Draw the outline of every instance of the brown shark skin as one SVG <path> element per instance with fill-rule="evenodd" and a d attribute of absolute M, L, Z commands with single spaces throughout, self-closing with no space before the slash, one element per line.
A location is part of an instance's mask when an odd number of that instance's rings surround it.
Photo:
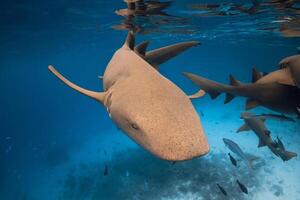
<path fill-rule="evenodd" d="M 144 148 L 160 158 L 173 161 L 188 160 L 206 154 L 209 150 L 209 146 L 202 127 L 200 120 L 189 99 L 185 93 L 170 81 L 163 76 L 155 69 L 125 45 L 116 52 L 105 71 L 103 79 L 104 83 L 104 88 L 110 97 L 107 106 L 113 121 L 131 138 Z M 138 131 L 132 128 L 132 124 L 138 127 Z"/>
<path fill-rule="evenodd" d="M 296 108 L 300 106 L 300 91 L 297 87 L 275 83 L 269 83 L 259 84 L 255 83 L 251 84 L 241 84 L 237 86 L 226 85 L 224 84 L 218 83 L 190 73 L 186 73 L 184 74 L 202 89 L 207 92 L 207 90 L 212 89 L 219 93 L 228 93 L 234 96 L 240 96 L 249 98 L 258 101 L 260 105 L 281 113 L 296 114 Z"/>
<path fill-rule="evenodd" d="M 284 69 L 288 69 L 290 72 L 291 79 L 293 79 L 295 85 L 299 88 L 300 88 L 300 55 L 295 55 L 287 57 L 282 60 L 281 60 L 279 64 L 280 68 Z"/>
<path fill-rule="evenodd" d="M 61 75 L 54 67 L 50 65 L 49 69 L 54 75 L 71 88 L 91 98 L 104 105 L 108 111 L 109 115 L 119 128 L 123 130 L 128 136 L 141 146 L 156 156 L 162 159 L 172 161 L 183 161 L 207 154 L 209 150 L 209 145 L 203 130 L 200 119 L 189 98 L 183 91 L 170 81 L 159 73 L 156 69 L 147 62 L 137 53 L 133 51 L 134 43 L 134 36 L 129 34 L 126 42 L 113 56 L 106 69 L 103 78 L 104 92 L 96 92 L 85 89 L 71 82 Z M 196 95 L 200 96 L 204 94 L 203 91 Z M 175 47 L 174 51 L 178 50 Z"/>

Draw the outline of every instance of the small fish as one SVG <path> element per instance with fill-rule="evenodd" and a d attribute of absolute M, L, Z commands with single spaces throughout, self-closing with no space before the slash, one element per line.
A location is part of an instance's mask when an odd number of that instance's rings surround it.
<path fill-rule="evenodd" d="M 176 161 L 172 161 L 172 165 L 175 165 L 176 163 Z"/>
<path fill-rule="evenodd" d="M 234 157 L 233 158 L 229 152 L 228 155 L 232 164 L 235 166 L 237 166 L 237 162 Z"/>
<path fill-rule="evenodd" d="M 103 175 L 106 176 L 108 175 L 108 166 L 106 164 L 105 166 Z"/>
<path fill-rule="evenodd" d="M 218 187 L 221 192 L 226 196 L 227 196 L 227 193 L 223 187 L 221 187 L 218 183 L 217 185 Z"/>
<path fill-rule="evenodd" d="M 201 116 L 204 117 L 204 112 L 202 111 L 200 111 Z"/>
<path fill-rule="evenodd" d="M 237 180 L 237 184 L 238 184 L 240 189 L 243 193 L 248 194 L 248 188 L 247 190 L 246 186 L 239 182 L 239 180 Z"/>

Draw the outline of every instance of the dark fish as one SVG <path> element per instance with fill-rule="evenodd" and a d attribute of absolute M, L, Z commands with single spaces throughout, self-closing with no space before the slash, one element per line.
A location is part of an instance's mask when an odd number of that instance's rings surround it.
<path fill-rule="evenodd" d="M 103 175 L 106 176 L 108 175 L 108 166 L 106 164 L 105 166 Z"/>
<path fill-rule="evenodd" d="M 238 183 L 239 187 L 243 193 L 244 192 L 246 194 L 248 194 L 248 188 L 247 190 L 246 186 L 239 182 L 239 180 L 237 180 L 237 185 Z"/>
<path fill-rule="evenodd" d="M 176 163 L 176 161 L 172 161 L 172 165 L 175 165 Z"/>
<path fill-rule="evenodd" d="M 227 196 L 227 193 L 223 187 L 221 187 L 218 183 L 217 185 L 218 187 L 221 192 L 226 196 Z"/>
<path fill-rule="evenodd" d="M 237 166 L 237 161 L 232 157 L 230 153 L 228 153 L 228 155 L 232 164 L 235 166 Z"/>

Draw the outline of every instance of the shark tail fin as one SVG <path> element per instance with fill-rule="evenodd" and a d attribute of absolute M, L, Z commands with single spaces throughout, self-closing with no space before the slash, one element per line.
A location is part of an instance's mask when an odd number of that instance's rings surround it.
<path fill-rule="evenodd" d="M 196 41 L 189 41 L 187 42 L 183 42 L 175 44 L 160 48 L 156 49 L 150 51 L 145 54 L 145 60 L 150 64 L 153 66 L 158 66 L 163 63 L 178 55 L 188 49 L 192 47 L 196 46 L 200 44 L 200 42 Z"/>
<path fill-rule="evenodd" d="M 197 85 L 203 90 L 210 95 L 211 98 L 214 99 L 218 97 L 223 91 L 224 93 L 228 86 L 220 83 L 218 83 L 214 81 L 209 80 L 205 78 L 191 73 L 186 72 L 182 73 L 189 79 Z"/>
<path fill-rule="evenodd" d="M 292 159 L 292 158 L 297 156 L 297 153 L 292 152 L 288 151 L 285 151 L 284 154 L 285 158 L 284 161 L 288 161 L 288 160 Z"/>

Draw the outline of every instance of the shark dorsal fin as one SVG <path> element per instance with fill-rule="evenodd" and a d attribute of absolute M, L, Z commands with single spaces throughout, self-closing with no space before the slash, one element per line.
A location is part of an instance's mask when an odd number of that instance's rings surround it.
<path fill-rule="evenodd" d="M 230 81 L 230 85 L 234 86 L 238 86 L 241 85 L 241 81 L 240 83 L 239 81 L 235 79 L 233 75 L 230 75 L 229 77 Z"/>
<path fill-rule="evenodd" d="M 246 104 L 245 109 L 248 110 L 252 109 L 260 105 L 260 103 L 256 100 L 249 98 L 248 98 L 246 102 Z"/>
<path fill-rule="evenodd" d="M 149 44 L 149 41 L 145 41 L 135 46 L 134 50 L 135 52 L 143 57 L 145 57 L 147 48 Z"/>
<path fill-rule="evenodd" d="M 252 73 L 252 83 L 254 83 L 259 80 L 259 79 L 263 77 L 263 73 L 258 71 L 255 66 L 254 68 L 253 66 Z"/>
<path fill-rule="evenodd" d="M 124 45 L 123 46 L 123 47 L 128 48 L 132 50 L 134 49 L 135 43 L 135 37 L 133 32 L 131 31 L 129 31 Z"/>
<path fill-rule="evenodd" d="M 196 41 L 190 41 L 188 42 L 184 42 L 171 45 L 153 50 L 150 51 L 146 53 L 145 58 L 146 61 L 153 66 L 158 66 L 163 63 L 178 55 L 191 47 L 196 46 L 200 44 L 200 42 Z"/>

